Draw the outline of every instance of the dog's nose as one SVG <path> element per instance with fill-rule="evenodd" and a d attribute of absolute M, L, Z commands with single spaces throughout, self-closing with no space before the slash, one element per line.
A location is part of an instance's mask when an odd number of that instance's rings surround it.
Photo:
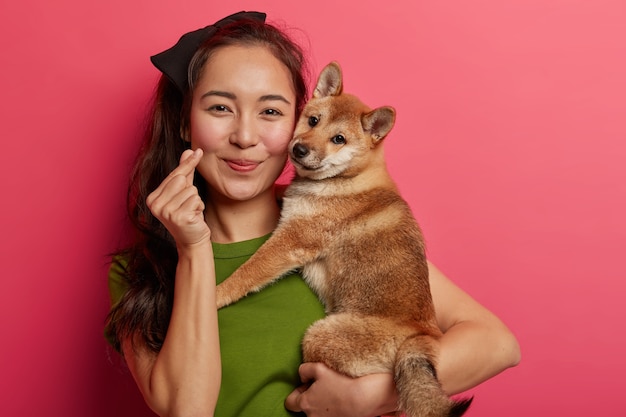
<path fill-rule="evenodd" d="M 300 143 L 298 143 L 293 146 L 292 151 L 293 155 L 297 158 L 302 158 L 309 154 L 309 149 L 305 146 Z"/>

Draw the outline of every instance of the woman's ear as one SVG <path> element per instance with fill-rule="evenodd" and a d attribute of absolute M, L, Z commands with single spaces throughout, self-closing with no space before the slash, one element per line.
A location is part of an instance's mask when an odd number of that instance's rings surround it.
<path fill-rule="evenodd" d="M 190 134 L 189 133 L 189 129 L 184 126 L 181 126 L 180 129 L 180 136 L 183 141 L 187 142 L 191 142 Z"/>

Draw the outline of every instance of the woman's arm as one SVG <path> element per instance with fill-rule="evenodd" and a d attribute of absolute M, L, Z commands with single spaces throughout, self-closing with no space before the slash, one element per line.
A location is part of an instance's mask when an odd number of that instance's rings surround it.
<path fill-rule="evenodd" d="M 186 151 L 181 158 L 181 163 L 148 198 L 147 203 L 153 213 L 168 229 L 176 241 L 179 257 L 176 271 L 173 306 L 170 322 L 163 345 L 158 354 L 149 351 L 138 338 L 124 340 L 122 345 L 124 356 L 131 372 L 147 403 L 158 415 L 165 416 L 191 415 L 213 416 L 221 381 L 221 368 L 215 292 L 215 274 L 209 228 L 204 221 L 203 212 L 204 206 L 192 184 L 193 171 L 201 157 L 201 151 L 194 153 Z"/>
<path fill-rule="evenodd" d="M 520 349 L 516 338 L 504 324 L 492 313 L 458 287 L 433 265 L 429 263 L 430 283 L 438 324 L 444 334 L 440 341 L 440 349 L 437 370 L 439 379 L 445 391 L 452 395 L 473 387 L 510 367 L 517 365 L 520 360 Z"/>
<path fill-rule="evenodd" d="M 221 369 L 215 298 L 215 280 L 211 282 L 213 257 L 211 249 L 199 247 L 184 253 L 179 252 L 179 260 L 177 270 L 172 315 L 164 343 L 158 355 L 148 351 L 136 337 L 134 346 L 129 339 L 123 341 L 123 353 L 129 368 L 146 402 L 153 411 L 161 416 L 192 415 L 209 416 L 213 415 L 221 380 Z"/>
<path fill-rule="evenodd" d="M 516 339 L 505 325 L 492 313 L 451 282 L 444 274 L 429 262 L 430 283 L 438 322 L 444 334 L 440 341 L 440 350 L 437 370 L 439 379 L 445 391 L 451 395 L 458 393 L 473 387 L 519 362 L 520 358 L 520 350 Z M 293 391 L 286 400 L 287 408 L 294 411 L 305 411 L 309 417 L 322 416 L 344 416 L 363 417 L 392 413 L 396 408 L 397 395 L 392 374 L 375 374 L 353 379 L 341 375 L 318 363 L 304 363 L 300 369 L 301 380 L 307 384 Z"/>

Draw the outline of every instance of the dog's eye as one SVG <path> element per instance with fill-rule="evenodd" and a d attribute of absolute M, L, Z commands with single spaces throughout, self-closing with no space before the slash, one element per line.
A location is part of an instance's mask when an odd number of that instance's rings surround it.
<path fill-rule="evenodd" d="M 331 142 L 337 145 L 342 145 L 346 143 L 346 140 L 344 136 L 342 135 L 336 135 L 335 137 L 331 138 Z"/>
<path fill-rule="evenodd" d="M 313 127 L 317 125 L 319 121 L 319 119 L 315 116 L 310 116 L 308 120 L 308 122 L 309 126 Z"/>

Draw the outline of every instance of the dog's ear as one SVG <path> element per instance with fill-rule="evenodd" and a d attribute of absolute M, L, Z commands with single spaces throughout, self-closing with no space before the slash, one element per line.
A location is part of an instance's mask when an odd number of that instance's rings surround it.
<path fill-rule="evenodd" d="M 343 86 L 342 83 L 342 74 L 340 66 L 337 62 L 333 61 L 326 66 L 322 71 L 319 76 L 313 95 L 314 98 L 318 98 L 330 96 L 336 96 L 341 94 Z"/>
<path fill-rule="evenodd" d="M 395 108 L 388 106 L 383 106 L 363 115 L 361 120 L 364 131 L 371 135 L 374 146 L 389 133 L 393 127 L 395 122 Z"/>

